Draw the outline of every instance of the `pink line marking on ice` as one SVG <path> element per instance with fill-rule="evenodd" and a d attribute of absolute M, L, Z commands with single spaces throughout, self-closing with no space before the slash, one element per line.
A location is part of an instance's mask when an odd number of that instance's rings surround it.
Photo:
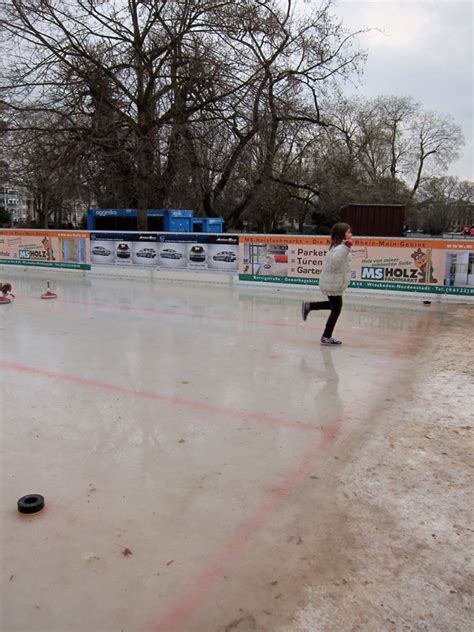
<path fill-rule="evenodd" d="M 314 460 L 327 444 L 337 436 L 338 430 L 334 429 L 331 437 L 324 436 L 305 453 L 296 466 L 290 472 L 280 486 L 268 493 L 262 502 L 250 516 L 240 524 L 232 536 L 220 550 L 215 553 L 176 602 L 164 615 L 152 632 L 178 632 L 182 631 L 196 609 L 201 605 L 204 598 L 223 575 L 225 570 L 262 528 L 274 512 L 287 500 L 298 485 L 310 472 L 314 465 Z M 344 421 L 342 417 L 333 425 L 340 427 Z"/>
<path fill-rule="evenodd" d="M 269 415 L 255 411 L 242 410 L 231 407 L 214 405 L 193 400 L 175 397 L 154 392 L 134 389 L 78 376 L 41 369 L 16 363 L 2 362 L 0 366 L 1 370 L 8 370 L 33 375 L 37 377 L 55 380 L 103 390 L 137 398 L 156 400 L 170 405 L 192 409 L 215 415 L 220 415 L 263 424 L 271 426 L 278 426 L 312 432 L 320 432 L 321 428 L 310 423 L 297 420 L 290 420 Z"/>
<path fill-rule="evenodd" d="M 233 322 L 243 324 L 255 325 L 282 328 L 297 329 L 321 332 L 324 326 L 324 315 L 322 320 L 317 326 L 302 322 L 298 314 L 292 322 L 286 322 L 275 320 L 260 320 L 240 318 L 231 316 L 202 314 L 197 314 L 190 312 L 175 310 L 170 310 L 152 307 L 143 307 L 91 301 L 84 301 L 72 299 L 63 299 L 62 304 L 67 305 L 69 304 L 107 310 L 114 310 L 135 313 L 148 313 L 166 316 L 223 322 Z M 372 336 L 372 333 L 357 329 L 356 331 L 350 330 L 346 330 L 343 335 L 354 334 L 358 336 Z M 384 338 L 398 338 L 400 336 L 388 333 L 384 333 Z M 41 297 L 21 297 L 30 300 L 35 300 Z M 328 315 L 329 311 L 321 313 Z"/>
<path fill-rule="evenodd" d="M 226 568 L 232 563 L 251 540 L 255 538 L 268 520 L 290 496 L 300 482 L 311 470 L 316 456 L 329 444 L 337 438 L 345 422 L 350 416 L 350 411 L 344 413 L 330 426 L 322 429 L 322 436 L 310 446 L 294 468 L 292 468 L 280 485 L 267 494 L 252 514 L 239 525 L 234 533 L 221 549 L 216 552 L 169 609 L 162 616 L 153 632 L 181 632 L 194 613 L 201 605 L 208 594 L 223 575 Z M 393 359 L 399 357 L 401 353 L 417 336 L 416 326 L 413 331 L 401 339 L 399 344 L 390 352 L 390 357 L 383 366 L 378 368 L 376 383 L 393 367 Z M 352 408 L 356 408 L 363 401 L 361 396 L 360 401 L 353 402 Z"/>
<path fill-rule="evenodd" d="M 83 301 L 71 299 L 65 299 L 63 304 L 77 304 L 86 307 L 94 307 L 100 309 L 106 309 L 130 312 L 135 313 L 149 313 L 167 316 L 205 320 L 228 322 L 233 322 L 246 324 L 278 327 L 287 328 L 295 328 L 300 327 L 304 323 L 294 322 L 285 322 L 273 320 L 269 321 L 239 318 L 231 316 L 203 314 L 198 314 L 190 312 L 150 307 L 141 307 L 100 302 L 90 301 Z M 39 297 L 22 297 L 35 300 Z M 307 328 L 315 328 L 310 326 Z"/>

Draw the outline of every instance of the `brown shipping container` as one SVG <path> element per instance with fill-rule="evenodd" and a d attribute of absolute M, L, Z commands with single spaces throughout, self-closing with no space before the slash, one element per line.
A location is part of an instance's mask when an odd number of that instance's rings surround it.
<path fill-rule="evenodd" d="M 403 237 L 403 232 L 405 209 L 404 205 L 360 204 L 350 204 L 341 208 L 341 221 L 350 225 L 355 236 Z"/>

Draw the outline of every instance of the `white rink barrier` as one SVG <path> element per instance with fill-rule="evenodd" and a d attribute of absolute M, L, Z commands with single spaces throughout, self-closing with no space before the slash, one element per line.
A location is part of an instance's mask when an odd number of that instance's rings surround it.
<path fill-rule="evenodd" d="M 47 268 L 49 272 L 63 270 L 110 277 L 182 282 L 242 285 L 291 289 L 316 289 L 324 260 L 329 247 L 329 238 L 323 236 L 179 233 L 132 233 L 71 231 L 13 230 L 0 230 L 0 265 L 20 267 L 25 270 Z M 349 292 L 372 294 L 382 293 L 405 297 L 413 295 L 421 299 L 453 297 L 470 302 L 474 297 L 474 240 L 404 239 L 364 237 L 355 239 L 352 251 L 352 278 Z"/>

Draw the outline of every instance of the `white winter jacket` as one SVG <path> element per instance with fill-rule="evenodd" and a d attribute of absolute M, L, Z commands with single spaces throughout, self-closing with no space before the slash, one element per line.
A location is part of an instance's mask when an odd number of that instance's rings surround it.
<path fill-rule="evenodd" d="M 327 296 L 339 296 L 346 290 L 350 282 L 351 276 L 351 262 L 352 258 L 350 252 L 350 248 L 343 244 L 341 244 L 329 250 L 325 257 L 322 268 L 319 285 L 321 292 Z"/>

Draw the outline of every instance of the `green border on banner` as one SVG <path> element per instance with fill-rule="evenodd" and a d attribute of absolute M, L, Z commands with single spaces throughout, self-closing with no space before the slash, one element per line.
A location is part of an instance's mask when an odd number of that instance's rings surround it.
<path fill-rule="evenodd" d="M 319 285 L 319 279 L 279 276 L 252 275 L 250 274 L 239 274 L 239 280 L 244 281 L 253 281 L 271 283 L 288 283 L 302 285 Z"/>
<path fill-rule="evenodd" d="M 90 264 L 76 264 L 72 263 L 60 262 L 49 262 L 37 261 L 21 259 L 0 259 L 0 265 L 14 265 L 25 266 L 46 267 L 88 270 L 92 269 Z"/>
<path fill-rule="evenodd" d="M 412 284 L 406 284 L 385 282 L 357 281 L 351 281 L 349 288 L 377 290 L 383 290 L 440 294 L 450 294 L 474 296 L 474 288 L 464 287 Z M 244 281 L 253 281 L 271 283 L 282 283 L 302 285 L 319 285 L 318 279 L 277 276 L 254 275 L 248 274 L 239 274 L 239 280 Z"/>
<path fill-rule="evenodd" d="M 413 284 L 407 284 L 384 282 L 358 281 L 351 281 L 349 288 L 354 288 L 397 291 L 406 292 L 432 293 L 437 294 L 462 294 L 474 296 L 474 288 L 449 286 Z"/>

